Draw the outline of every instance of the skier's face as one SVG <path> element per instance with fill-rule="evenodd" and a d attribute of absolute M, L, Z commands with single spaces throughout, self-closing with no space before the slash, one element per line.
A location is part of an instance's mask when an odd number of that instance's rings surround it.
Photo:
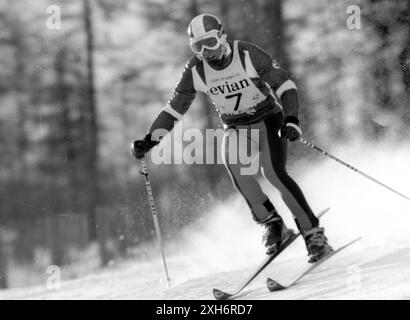
<path fill-rule="evenodd" d="M 222 44 L 218 49 L 212 50 L 205 48 L 202 54 L 202 57 L 207 61 L 215 61 L 220 59 L 222 55 Z"/>

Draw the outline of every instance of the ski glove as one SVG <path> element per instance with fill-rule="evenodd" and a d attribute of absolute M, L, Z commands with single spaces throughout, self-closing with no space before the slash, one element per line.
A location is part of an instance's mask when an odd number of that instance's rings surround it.
<path fill-rule="evenodd" d="M 132 154 L 135 158 L 140 160 L 140 159 L 144 158 L 145 154 L 149 152 L 153 147 L 159 144 L 159 141 L 152 141 L 151 138 L 151 134 L 147 134 L 144 138 L 143 140 L 137 140 L 132 143 L 131 148 L 131 152 Z"/>
<path fill-rule="evenodd" d="M 279 135 L 282 138 L 289 139 L 290 141 L 294 141 L 298 140 L 301 136 L 302 135 L 302 131 L 300 127 L 299 126 L 299 121 L 296 117 L 290 116 L 289 116 L 285 118 L 285 123 L 280 130 Z"/>

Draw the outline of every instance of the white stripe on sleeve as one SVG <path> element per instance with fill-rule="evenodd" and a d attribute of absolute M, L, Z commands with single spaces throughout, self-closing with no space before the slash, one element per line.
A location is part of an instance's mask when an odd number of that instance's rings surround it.
<path fill-rule="evenodd" d="M 275 93 L 280 99 L 281 97 L 285 91 L 292 89 L 297 89 L 296 84 L 291 80 L 286 80 L 276 91 Z"/>
<path fill-rule="evenodd" d="M 294 128 L 301 136 L 302 134 L 302 129 L 297 125 L 293 123 L 287 123 L 286 126 Z"/>
<path fill-rule="evenodd" d="M 168 113 L 178 120 L 182 119 L 183 115 L 179 113 L 175 110 L 168 104 L 166 104 L 166 105 L 161 111 L 167 112 Z"/>

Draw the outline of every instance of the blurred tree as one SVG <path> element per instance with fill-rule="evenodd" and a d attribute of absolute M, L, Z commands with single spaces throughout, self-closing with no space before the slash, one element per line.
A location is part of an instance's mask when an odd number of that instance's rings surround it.
<path fill-rule="evenodd" d="M 376 54 L 373 58 L 372 67 L 372 72 L 374 79 L 376 100 L 380 107 L 386 109 L 393 108 L 392 101 L 391 82 L 391 70 L 389 66 L 387 51 L 389 49 L 389 45 L 391 33 L 391 27 L 394 22 L 389 19 L 389 17 L 382 15 L 373 14 L 367 17 L 371 22 L 376 33 L 379 39 L 379 43 L 375 50 Z M 382 0 L 371 0 L 372 12 L 379 11 L 378 4 L 386 1 Z"/>
<path fill-rule="evenodd" d="M 84 10 L 83 16 L 84 18 L 84 30 L 86 37 L 86 72 L 87 76 L 86 99 L 87 102 L 83 111 L 83 115 L 85 123 L 86 131 L 85 139 L 87 142 L 87 160 L 86 165 L 87 169 L 86 184 L 87 193 L 86 208 L 88 216 L 89 236 L 91 240 L 97 240 L 97 208 L 99 196 L 99 182 L 98 169 L 99 165 L 98 152 L 99 143 L 98 138 L 97 111 L 97 105 L 95 91 L 94 68 L 94 35 L 90 2 L 92 0 L 83 0 Z"/>
<path fill-rule="evenodd" d="M 372 94 L 376 108 L 368 121 L 371 126 L 371 134 L 379 138 L 383 136 L 390 124 L 384 119 L 399 117 L 405 124 L 408 120 L 407 114 L 407 109 L 400 100 L 400 94 L 397 89 L 397 74 L 406 70 L 403 65 L 407 59 L 406 48 L 408 44 L 408 7 L 409 0 L 399 0 L 394 2 L 383 0 L 368 0 L 366 13 L 364 17 L 371 27 L 376 41 L 369 67 L 373 76 L 372 89 Z M 401 71 L 398 67 L 397 60 L 401 65 Z M 404 82 L 404 89 L 407 90 Z M 404 96 L 408 95 L 404 92 Z"/>
<path fill-rule="evenodd" d="M 71 144 L 71 126 L 69 118 L 69 99 L 70 91 L 66 81 L 67 73 L 67 49 L 65 45 L 60 45 L 55 56 L 54 66 L 55 78 L 55 90 L 53 91 L 55 95 L 55 99 L 58 104 L 58 113 L 57 117 L 58 125 L 55 135 L 47 142 L 52 145 L 51 152 L 58 153 L 61 161 L 61 157 L 66 158 L 65 162 L 68 166 L 72 165 L 71 149 L 66 149 Z M 54 265 L 61 266 L 65 263 L 64 256 L 64 247 L 63 243 L 61 225 L 58 213 L 62 211 L 55 208 L 54 214 L 48 217 L 50 224 L 49 224 L 52 235 L 51 248 L 51 260 Z M 75 184 L 70 184 L 65 189 L 64 199 L 66 199 L 63 210 L 67 210 L 67 212 L 71 212 L 71 202 L 73 198 L 71 194 L 75 188 Z M 67 181 L 72 181 L 73 174 L 68 174 L 64 180 Z M 61 170 L 61 165 L 58 164 L 59 170 Z"/>
<path fill-rule="evenodd" d="M 329 132 L 328 132 L 333 141 L 341 141 L 346 139 L 346 126 L 344 122 L 345 116 L 342 104 L 341 92 L 339 84 L 343 81 L 343 74 L 344 62 L 334 43 L 335 31 L 339 26 L 335 23 L 327 23 L 321 27 L 320 31 L 318 31 L 321 41 L 320 52 L 324 52 L 318 55 L 313 59 L 317 60 L 316 65 L 318 65 L 317 72 L 319 72 L 319 69 L 324 72 L 323 79 L 324 77 L 323 83 L 332 83 L 333 85 L 326 90 L 321 90 L 317 103 L 322 103 L 325 107 L 322 113 Z M 325 17 L 331 15 L 333 11 L 342 9 L 344 6 L 335 6 L 334 8 L 330 7 L 324 9 L 326 13 Z"/>
<path fill-rule="evenodd" d="M 75 142 L 73 138 L 73 131 L 75 131 L 76 127 L 72 120 L 72 115 L 70 111 L 70 97 L 75 94 L 75 89 L 68 79 L 70 75 L 67 69 L 67 64 L 70 64 L 68 56 L 70 52 L 64 40 L 60 45 L 55 56 L 54 68 L 55 76 L 55 90 L 53 91 L 55 95 L 55 99 L 58 104 L 60 112 L 58 116 L 59 124 L 59 128 L 61 132 L 60 136 L 54 150 L 58 148 L 62 155 L 65 169 L 65 182 L 66 189 L 65 198 L 67 199 L 65 205 L 67 212 L 74 212 L 73 204 L 75 201 L 74 192 L 78 187 L 75 178 L 75 160 L 77 156 L 75 148 Z"/>
<path fill-rule="evenodd" d="M 16 103 L 18 112 L 17 133 L 17 152 L 15 164 L 16 174 L 21 183 L 27 176 L 27 168 L 25 158 L 26 158 L 28 145 L 26 128 L 28 117 L 28 93 L 26 67 L 27 58 L 25 56 L 27 49 L 24 41 L 25 35 L 23 27 L 22 28 L 23 23 L 16 15 L 16 20 L 13 22 L 11 38 L 13 42 L 15 63 L 14 64 L 14 77 L 13 82 L 15 86 L 14 90 Z"/>
<path fill-rule="evenodd" d="M 9 195 L 13 197 L 20 194 L 25 194 L 29 187 L 29 182 L 33 176 L 28 166 L 28 162 L 30 147 L 30 140 L 29 138 L 31 134 L 29 130 L 32 118 L 30 113 L 31 91 L 29 78 L 30 74 L 30 64 L 33 49 L 30 45 L 30 40 L 36 37 L 27 34 L 27 30 L 26 17 L 20 14 L 21 7 L 21 3 L 15 3 L 11 1 L 7 1 L 9 11 L 5 22 L 8 33 L 7 38 L 8 46 L 11 50 L 8 56 L 12 72 L 9 79 L 8 93 L 12 98 L 11 102 L 14 107 L 14 115 L 10 120 L 14 125 L 9 133 L 13 137 L 12 144 L 12 158 L 10 174 L 10 179 L 8 183 L 9 189 Z M 15 252 L 16 256 L 24 261 L 33 261 L 34 253 L 34 247 L 30 245 L 30 241 L 24 237 L 25 234 L 24 221 L 30 220 L 25 218 L 24 205 L 18 201 L 14 201 L 10 199 L 6 199 L 10 204 L 11 224 L 14 224 L 19 233 L 21 241 L 19 242 L 20 246 Z"/>
<path fill-rule="evenodd" d="M 256 43 L 262 45 L 262 46 L 268 42 L 266 38 L 260 33 L 259 26 L 257 23 L 257 18 L 259 14 L 259 8 L 257 0 L 240 0 L 239 5 L 241 17 L 240 28 L 240 40 L 245 41 Z M 270 45 L 269 48 L 265 47 L 266 50 L 272 49 Z"/>
<path fill-rule="evenodd" d="M 410 126 L 410 107 L 409 109 L 410 103 L 410 1 L 407 1 L 407 10 L 404 11 L 403 18 L 403 23 L 407 24 L 407 41 L 405 41 L 404 48 L 400 56 L 400 64 L 402 73 L 402 77 L 404 85 L 406 95 L 407 103 L 405 103 L 403 115 L 403 120 L 407 128 Z"/>
<path fill-rule="evenodd" d="M 0 227 L 0 289 L 6 289 L 8 286 L 7 263 L 9 261 L 7 260 L 7 256 L 5 250 L 2 230 Z"/>
<path fill-rule="evenodd" d="M 224 23 L 229 25 L 229 21 L 228 18 L 230 7 L 229 0 L 220 0 L 219 2 L 218 0 L 219 6 L 219 10 L 221 18 L 224 22 Z"/>
<path fill-rule="evenodd" d="M 272 55 L 286 70 L 291 71 L 290 59 L 286 51 L 286 46 L 287 46 L 284 29 L 286 28 L 286 24 L 283 17 L 283 5 L 282 0 L 265 0 L 263 3 L 262 9 L 264 20 L 263 24 L 265 27 L 266 50 L 269 50 Z"/>

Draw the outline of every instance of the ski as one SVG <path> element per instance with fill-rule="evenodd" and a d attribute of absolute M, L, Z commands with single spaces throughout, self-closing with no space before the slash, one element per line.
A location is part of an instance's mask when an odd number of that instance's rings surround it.
<path fill-rule="evenodd" d="M 340 247 L 322 259 L 314 263 L 301 272 L 296 276 L 294 278 L 291 282 L 286 285 L 283 285 L 274 280 L 270 278 L 267 279 L 267 286 L 268 290 L 272 292 L 287 289 L 292 286 L 296 284 L 299 280 L 308 274 L 320 265 L 329 259 L 333 256 L 350 246 L 354 244 L 356 242 L 362 238 L 360 237 L 357 238 Z"/>
<path fill-rule="evenodd" d="M 215 288 L 213 290 L 213 294 L 216 300 L 225 300 L 237 295 L 245 289 L 264 269 L 276 258 L 291 244 L 300 236 L 300 232 L 297 232 L 284 244 L 280 247 L 276 253 L 272 255 L 267 255 L 260 265 L 258 267 L 255 272 L 250 275 L 246 280 L 235 292 L 229 293 L 223 291 Z M 319 218 L 329 211 L 330 208 L 326 208 L 320 212 L 317 216 Z"/>

